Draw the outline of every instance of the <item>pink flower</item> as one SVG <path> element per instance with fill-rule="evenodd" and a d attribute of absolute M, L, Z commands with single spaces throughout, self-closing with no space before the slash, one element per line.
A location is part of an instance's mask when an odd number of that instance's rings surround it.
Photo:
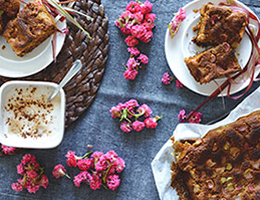
<path fill-rule="evenodd" d="M 182 83 L 177 79 L 176 82 L 176 87 L 179 89 L 184 87 Z"/>
<path fill-rule="evenodd" d="M 125 162 L 122 158 L 118 157 L 115 163 L 117 173 L 119 173 L 123 171 L 125 167 Z"/>
<path fill-rule="evenodd" d="M 26 172 L 27 176 L 28 177 L 32 179 L 35 179 L 38 175 L 38 173 L 34 170 L 30 170 Z"/>
<path fill-rule="evenodd" d="M 119 22 L 119 19 L 116 19 L 114 24 L 115 24 L 116 27 L 121 28 L 121 26 Z"/>
<path fill-rule="evenodd" d="M 140 113 L 144 113 L 144 116 L 145 118 L 150 117 L 150 116 L 152 112 L 152 111 L 148 105 L 144 104 L 138 108 L 137 111 Z"/>
<path fill-rule="evenodd" d="M 157 123 L 155 119 L 153 118 L 146 118 L 144 121 L 146 128 L 156 129 L 155 128 L 157 127 Z"/>
<path fill-rule="evenodd" d="M 102 185 L 102 181 L 100 177 L 98 175 L 94 174 L 93 174 L 88 181 L 90 185 L 90 188 L 93 190 L 100 189 L 101 185 Z"/>
<path fill-rule="evenodd" d="M 124 106 L 125 104 L 125 106 L 128 110 L 132 110 L 134 108 L 139 106 L 139 104 L 137 100 L 135 99 L 130 99 L 129 101 L 125 102 Z"/>
<path fill-rule="evenodd" d="M 142 22 L 144 17 L 142 13 L 140 12 L 138 12 L 134 14 L 134 19 L 136 23 L 141 24 L 141 22 Z"/>
<path fill-rule="evenodd" d="M 149 23 L 153 23 L 155 21 L 156 17 L 156 15 L 152 13 L 147 14 L 145 16 L 145 20 Z"/>
<path fill-rule="evenodd" d="M 26 154 L 25 156 L 24 154 L 22 161 L 21 160 L 22 164 L 26 165 L 24 164 L 27 164 L 29 162 L 35 161 L 35 156 L 33 156 L 30 154 Z"/>
<path fill-rule="evenodd" d="M 78 161 L 78 165 L 79 169 L 87 171 L 85 170 L 87 170 L 92 167 L 93 167 L 93 165 L 94 159 L 82 159 Z"/>
<path fill-rule="evenodd" d="M 4 146 L 6 145 L 1 145 L 2 149 L 5 154 L 13 153 L 16 149 L 17 148 L 12 147 Z"/>
<path fill-rule="evenodd" d="M 150 42 L 153 37 L 153 32 L 150 30 L 146 32 L 147 33 L 143 35 L 140 39 L 142 42 L 146 43 Z"/>
<path fill-rule="evenodd" d="M 102 171 L 106 170 L 108 166 L 107 158 L 104 154 L 103 156 L 101 156 L 99 160 L 95 165 L 96 172 L 97 171 Z"/>
<path fill-rule="evenodd" d="M 66 155 L 67 158 L 66 162 L 67 160 L 67 165 L 70 167 L 76 167 L 77 165 L 77 160 L 75 156 L 75 152 L 71 151 L 68 151 Z"/>
<path fill-rule="evenodd" d="M 24 173 L 24 166 L 21 162 L 18 166 L 17 164 L 17 173 L 23 175 L 24 175 L 25 171 Z"/>
<path fill-rule="evenodd" d="M 55 166 L 53 172 L 52 172 L 54 177 L 56 178 L 63 177 L 65 175 L 66 169 L 60 164 L 59 164 Z"/>
<path fill-rule="evenodd" d="M 127 63 L 128 70 L 133 70 L 140 65 L 134 58 L 129 58 L 128 62 Z"/>
<path fill-rule="evenodd" d="M 38 185 L 30 185 L 27 187 L 27 191 L 30 193 L 36 193 L 38 190 L 40 186 L 41 185 L 36 184 Z"/>
<path fill-rule="evenodd" d="M 131 1 L 126 7 L 126 11 L 127 10 L 134 14 L 135 13 L 139 12 L 141 9 L 140 5 L 136 2 Z"/>
<path fill-rule="evenodd" d="M 114 108 L 113 106 L 110 110 L 110 111 L 112 118 L 114 118 L 121 117 L 122 113 L 121 109 L 119 108 L 121 107 L 116 106 Z"/>
<path fill-rule="evenodd" d="M 145 35 L 147 32 L 146 28 L 142 25 L 134 25 L 131 30 L 131 32 L 132 36 L 137 38 L 140 39 L 145 36 Z"/>
<path fill-rule="evenodd" d="M 49 183 L 49 181 L 46 175 L 42 175 L 41 178 L 40 182 L 39 182 L 41 186 L 42 186 L 46 189 Z"/>
<path fill-rule="evenodd" d="M 132 126 L 134 130 L 138 132 L 142 130 L 144 130 L 142 129 L 146 126 L 145 125 L 144 123 L 139 121 L 136 121 L 132 123 Z"/>
<path fill-rule="evenodd" d="M 186 11 L 184 9 L 180 8 L 175 18 L 177 21 L 183 21 L 186 17 Z"/>
<path fill-rule="evenodd" d="M 18 183 L 13 183 L 11 186 L 13 190 L 18 191 L 22 191 L 23 189 L 23 185 L 21 183 L 17 182 Z"/>
<path fill-rule="evenodd" d="M 140 52 L 136 47 L 131 47 L 127 48 L 128 52 L 132 55 L 137 56 L 141 53 Z"/>
<path fill-rule="evenodd" d="M 167 85 L 171 83 L 169 75 L 170 74 L 166 72 L 166 74 L 165 72 L 161 80 L 163 84 L 166 84 Z"/>
<path fill-rule="evenodd" d="M 131 28 L 130 30 L 129 26 L 123 26 L 125 27 L 121 27 L 120 29 L 122 33 L 127 35 L 131 34 Z"/>
<path fill-rule="evenodd" d="M 185 110 L 181 110 L 179 113 L 178 118 L 180 122 L 185 122 L 186 118 L 187 118 Z"/>
<path fill-rule="evenodd" d="M 90 175 L 88 171 L 83 171 L 79 173 L 79 174 L 75 176 L 73 181 L 76 187 L 80 187 L 81 182 L 88 180 L 87 179 Z"/>
<path fill-rule="evenodd" d="M 131 125 L 127 122 L 122 122 L 120 126 L 120 129 L 125 132 L 128 133 L 132 131 Z"/>
<path fill-rule="evenodd" d="M 122 18 L 127 21 L 130 19 L 133 19 L 134 15 L 128 10 L 127 10 L 122 13 L 120 18 Z"/>
<path fill-rule="evenodd" d="M 140 54 L 140 55 L 137 59 L 141 61 L 141 63 L 146 64 L 150 61 L 149 60 L 147 56 L 143 54 Z"/>
<path fill-rule="evenodd" d="M 103 154 L 102 152 L 96 151 L 90 156 L 92 157 L 96 160 L 99 160 L 100 158 Z"/>
<path fill-rule="evenodd" d="M 106 181 L 107 183 L 107 185 L 110 190 L 114 190 L 120 185 L 120 181 L 119 176 L 114 174 L 115 175 L 110 175 L 108 176 Z"/>
<path fill-rule="evenodd" d="M 138 71 L 134 69 L 132 70 L 126 70 L 123 75 L 124 75 L 125 79 L 132 80 L 134 80 L 136 77 L 138 73 Z"/>
<path fill-rule="evenodd" d="M 141 5 L 141 11 L 143 14 L 147 14 L 151 12 L 153 7 L 153 4 L 148 1 L 145 1 L 145 3 Z"/>
<path fill-rule="evenodd" d="M 189 123 L 200 123 L 201 121 L 201 113 L 199 112 L 195 112 L 191 117 L 189 120 Z"/>
<path fill-rule="evenodd" d="M 136 39 L 132 36 L 128 36 L 125 40 L 126 44 L 131 47 L 133 47 L 139 44 L 138 40 Z"/>
<path fill-rule="evenodd" d="M 148 23 L 145 19 L 143 24 L 142 24 L 148 31 L 152 31 L 152 29 L 156 26 L 152 23 Z"/>
<path fill-rule="evenodd" d="M 118 154 L 116 154 L 116 152 L 112 150 L 113 151 L 108 151 L 105 155 L 106 159 L 111 163 L 112 163 L 118 158 Z"/>

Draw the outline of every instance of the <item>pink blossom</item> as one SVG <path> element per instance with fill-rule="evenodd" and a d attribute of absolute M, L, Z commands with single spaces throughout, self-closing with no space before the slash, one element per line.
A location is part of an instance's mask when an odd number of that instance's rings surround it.
<path fill-rule="evenodd" d="M 90 188 L 93 190 L 100 189 L 101 185 L 102 185 L 102 181 L 100 177 L 98 175 L 94 174 L 93 174 L 88 181 L 90 185 Z"/>
<path fill-rule="evenodd" d="M 123 75 L 124 75 L 125 79 L 132 80 L 134 80 L 136 77 L 138 73 L 138 71 L 134 69 L 132 70 L 126 70 Z"/>
<path fill-rule="evenodd" d="M 199 112 L 195 112 L 191 117 L 189 120 L 189 123 L 200 123 L 201 121 L 201 113 Z"/>
<path fill-rule="evenodd" d="M 39 182 L 41 186 L 42 186 L 46 189 L 49 183 L 49 181 L 46 175 L 42 175 L 41 178 L 40 182 Z"/>
<path fill-rule="evenodd" d="M 118 157 L 115 163 L 117 173 L 119 173 L 123 171 L 125 167 L 125 161 L 120 157 Z"/>
<path fill-rule="evenodd" d="M 169 75 L 170 74 L 166 72 L 166 74 L 165 72 L 161 80 L 163 84 L 166 84 L 167 85 L 171 83 Z"/>
<path fill-rule="evenodd" d="M 178 118 L 180 122 L 185 122 L 186 118 L 187 118 L 185 110 L 181 110 L 179 113 Z"/>
<path fill-rule="evenodd" d="M 100 158 L 103 154 L 102 152 L 96 151 L 90 156 L 92 157 L 96 160 L 99 160 Z"/>
<path fill-rule="evenodd" d="M 127 66 L 129 70 L 133 70 L 140 65 L 135 59 L 136 58 L 129 58 L 128 63 L 127 61 Z"/>
<path fill-rule="evenodd" d="M 132 55 L 137 56 L 141 53 L 140 52 L 136 47 L 131 47 L 127 48 L 128 52 Z"/>
<path fill-rule="evenodd" d="M 127 109 L 131 111 L 135 108 L 139 106 L 139 104 L 137 100 L 135 99 L 131 99 L 128 101 L 124 103 L 126 104 L 124 104 Z"/>
<path fill-rule="evenodd" d="M 131 47 L 133 47 L 139 44 L 138 40 L 132 36 L 128 36 L 125 40 L 126 44 Z"/>
<path fill-rule="evenodd" d="M 122 33 L 127 35 L 131 34 L 131 29 L 127 26 L 123 26 L 125 27 L 121 27 L 120 29 Z"/>
<path fill-rule="evenodd" d="M 148 31 L 152 31 L 152 29 L 156 26 L 152 23 L 148 23 L 147 20 L 144 20 L 143 24 L 142 24 Z"/>
<path fill-rule="evenodd" d="M 127 10 L 134 14 L 135 13 L 139 12 L 141 10 L 141 6 L 136 2 L 131 1 L 126 7 L 126 11 Z"/>
<path fill-rule="evenodd" d="M 18 191 L 22 191 L 23 189 L 23 185 L 19 183 L 13 183 L 12 186 L 11 186 L 13 190 Z"/>
<path fill-rule="evenodd" d="M 92 167 L 93 167 L 93 165 L 94 159 L 82 159 L 78 161 L 78 165 L 79 169 L 87 171 L 85 170 L 87 170 Z"/>
<path fill-rule="evenodd" d="M 177 21 L 183 21 L 186 17 L 186 11 L 184 9 L 180 8 L 175 18 L 176 18 Z"/>
<path fill-rule="evenodd" d="M 24 166 L 21 162 L 18 166 L 17 164 L 17 173 L 23 175 L 24 175 L 25 171 L 24 173 Z"/>
<path fill-rule="evenodd" d="M 170 22 L 168 26 L 169 32 L 169 33 L 172 39 L 175 35 L 176 33 L 177 35 L 180 25 L 181 27 L 181 22 L 186 18 L 186 14 L 184 9 L 180 8 L 178 13 L 175 14 L 175 18 Z"/>
<path fill-rule="evenodd" d="M 157 123 L 155 119 L 153 118 L 146 118 L 144 121 L 146 128 L 156 129 L 155 128 L 157 127 Z"/>
<path fill-rule="evenodd" d="M 111 108 L 110 111 L 112 118 L 114 118 L 121 117 L 122 113 L 122 110 L 119 108 L 121 107 L 115 106 Z"/>
<path fill-rule="evenodd" d="M 3 145 L 1 145 L 2 149 L 2 151 L 6 154 L 12 153 L 17 149 L 14 147 L 10 147 Z"/>
<path fill-rule="evenodd" d="M 136 23 L 141 24 L 144 18 L 143 14 L 140 12 L 138 12 L 134 14 L 134 19 Z"/>
<path fill-rule="evenodd" d="M 56 178 L 63 177 L 65 175 L 66 169 L 60 164 L 59 164 L 55 166 L 53 172 L 52 172 L 54 177 Z"/>
<path fill-rule="evenodd" d="M 30 154 L 26 154 L 25 156 L 24 154 L 22 161 L 21 160 L 22 164 L 26 165 L 24 164 L 27 164 L 29 162 L 35 161 L 35 156 L 33 156 Z"/>
<path fill-rule="evenodd" d="M 120 181 L 119 176 L 114 174 L 115 175 L 110 175 L 108 176 L 106 181 L 107 183 L 108 188 L 112 190 L 114 190 L 120 185 Z"/>
<path fill-rule="evenodd" d="M 120 129 L 125 132 L 128 133 L 132 131 L 131 125 L 127 122 L 122 122 L 120 126 Z"/>
<path fill-rule="evenodd" d="M 66 155 L 67 158 L 66 162 L 67 160 L 67 165 L 70 167 L 76 167 L 77 165 L 77 160 L 75 156 L 75 152 L 71 151 L 68 151 Z"/>
<path fill-rule="evenodd" d="M 115 23 L 113 23 L 117 26 L 115 27 L 121 28 L 121 26 L 119 22 L 119 19 L 115 20 Z"/>
<path fill-rule="evenodd" d="M 182 83 L 177 79 L 176 82 L 176 87 L 179 89 L 184 87 Z"/>
<path fill-rule="evenodd" d="M 141 11 L 143 14 L 147 14 L 151 12 L 153 7 L 153 4 L 148 1 L 145 1 L 145 3 L 141 5 Z"/>
<path fill-rule="evenodd" d="M 89 172 L 87 171 L 82 171 L 77 175 L 75 176 L 73 181 L 76 187 L 80 187 L 81 182 L 86 181 L 88 176 L 90 176 Z"/>
<path fill-rule="evenodd" d="M 145 36 L 145 35 L 147 32 L 146 28 L 142 25 L 134 25 L 131 30 L 131 32 L 132 36 L 137 38 L 140 39 Z"/>
<path fill-rule="evenodd" d="M 137 59 L 141 61 L 141 63 L 146 64 L 150 61 L 149 60 L 147 56 L 143 54 L 140 54 L 140 55 Z"/>
<path fill-rule="evenodd" d="M 144 113 L 144 116 L 145 118 L 150 117 L 150 116 L 152 112 L 152 111 L 148 105 L 144 104 L 138 108 L 137 111 L 140 113 Z"/>
<path fill-rule="evenodd" d="M 127 21 L 130 19 L 133 19 L 134 17 L 134 15 L 128 10 L 127 10 L 122 13 L 120 18 L 122 18 Z"/>
<path fill-rule="evenodd" d="M 145 125 L 144 123 L 139 121 L 136 121 L 132 123 L 132 126 L 134 130 L 138 132 L 142 130 L 144 130 L 142 129 L 146 126 Z"/>
<path fill-rule="evenodd" d="M 35 179 L 38 175 L 38 173 L 34 170 L 30 170 L 26 172 L 27 176 L 28 177 L 32 179 Z"/>
<path fill-rule="evenodd" d="M 27 191 L 30 193 L 36 193 L 38 190 L 40 186 L 41 185 L 37 184 L 35 185 L 30 185 L 27 187 Z"/>
<path fill-rule="evenodd" d="M 153 32 L 150 30 L 146 32 L 147 33 L 143 35 L 140 39 L 142 42 L 146 43 L 150 42 L 153 37 Z"/>
<path fill-rule="evenodd" d="M 118 155 L 115 151 L 111 150 L 112 151 L 108 151 L 105 155 L 107 160 L 111 163 L 113 163 L 118 157 Z"/>
<path fill-rule="evenodd" d="M 107 159 L 105 155 L 101 156 L 99 160 L 95 165 L 96 172 L 97 171 L 100 172 L 98 171 L 103 171 L 107 169 L 108 165 Z"/>
<path fill-rule="evenodd" d="M 156 15 L 152 13 L 147 14 L 145 16 L 145 20 L 149 23 L 153 23 L 155 21 L 156 17 Z"/>

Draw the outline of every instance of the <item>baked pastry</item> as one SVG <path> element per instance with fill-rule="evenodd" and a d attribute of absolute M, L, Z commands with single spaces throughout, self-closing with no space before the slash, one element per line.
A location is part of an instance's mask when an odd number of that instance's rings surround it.
<path fill-rule="evenodd" d="M 8 17 L 12 18 L 16 17 L 16 16 L 19 11 L 20 7 L 20 0 L 0 0 L 0 10 L 5 12 L 6 13 Z"/>
<path fill-rule="evenodd" d="M 222 76 L 237 72 L 241 70 L 241 68 L 236 57 L 234 53 L 234 51 L 227 42 L 225 42 L 217 46 L 207 50 L 198 55 L 197 55 L 187 58 L 184 60 L 191 74 L 197 82 L 201 83 L 199 84 L 207 83 L 213 80 Z"/>
<path fill-rule="evenodd" d="M 245 13 L 241 12 L 234 12 L 229 8 L 221 6 L 214 5 L 211 3 L 204 5 L 200 10 L 201 16 L 196 28 L 198 30 L 197 35 L 193 38 L 193 42 L 200 46 L 216 45 L 220 44 L 224 42 L 228 42 L 231 46 L 236 48 L 242 39 L 245 31 L 245 27 L 247 23 L 247 17 Z"/>
<path fill-rule="evenodd" d="M 22 56 L 30 52 L 54 33 L 58 29 L 53 19 L 43 4 L 40 5 L 37 1 L 31 1 L 25 5 L 23 9 L 21 10 L 16 18 L 8 23 L 3 34 L 3 36 L 11 46 L 13 50 L 18 56 Z"/>
<path fill-rule="evenodd" d="M 173 164 L 172 169 L 172 187 L 177 188 L 180 199 L 195 200 L 243 200 L 260 200 L 260 111 L 256 111 L 246 116 L 242 117 L 232 123 L 210 131 L 201 139 L 188 140 L 180 141 L 176 141 L 172 138 L 175 151 L 174 155 L 176 160 Z"/>

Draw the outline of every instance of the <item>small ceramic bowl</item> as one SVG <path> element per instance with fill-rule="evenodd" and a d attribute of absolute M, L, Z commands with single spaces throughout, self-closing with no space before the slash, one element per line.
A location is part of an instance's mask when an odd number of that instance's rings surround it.
<path fill-rule="evenodd" d="M 7 146 L 26 148 L 42 149 L 53 148 L 59 145 L 63 139 L 65 123 L 65 94 L 62 89 L 51 102 L 48 102 L 48 98 L 57 86 L 57 84 L 49 82 L 31 81 L 11 81 L 2 85 L 0 89 L 0 143 Z"/>

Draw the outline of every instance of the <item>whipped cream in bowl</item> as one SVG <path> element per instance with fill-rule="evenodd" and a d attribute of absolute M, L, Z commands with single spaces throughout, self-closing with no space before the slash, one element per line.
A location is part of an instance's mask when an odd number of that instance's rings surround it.
<path fill-rule="evenodd" d="M 52 101 L 48 101 L 48 98 L 57 86 L 57 84 L 49 82 L 31 81 L 11 81 L 2 85 L 0 89 L 0 103 L 1 107 L 0 112 L 0 143 L 8 146 L 26 148 L 53 148 L 59 145 L 63 139 L 65 123 L 65 92 L 61 89 L 59 93 Z"/>

